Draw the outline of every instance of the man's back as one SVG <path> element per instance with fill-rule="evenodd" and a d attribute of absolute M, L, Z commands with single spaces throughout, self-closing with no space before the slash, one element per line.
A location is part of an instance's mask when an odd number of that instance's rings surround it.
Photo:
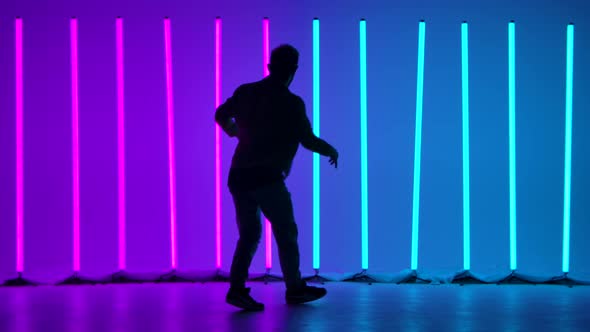
<path fill-rule="evenodd" d="M 295 155 L 302 136 L 307 131 L 311 132 L 311 127 L 307 118 L 303 101 L 297 96 L 291 93 L 286 86 L 268 77 L 260 81 L 240 86 L 229 100 L 225 103 L 237 125 L 239 142 L 232 161 L 232 168 L 241 169 L 248 169 L 257 168 L 282 172 L 285 176 L 289 173 L 293 159 Z"/>

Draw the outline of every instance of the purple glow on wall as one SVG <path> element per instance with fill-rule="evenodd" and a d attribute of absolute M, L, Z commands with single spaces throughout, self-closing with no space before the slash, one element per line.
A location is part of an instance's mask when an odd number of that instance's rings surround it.
<path fill-rule="evenodd" d="M 16 255 L 16 271 L 21 274 L 24 270 L 24 173 L 23 120 L 23 66 L 23 26 L 22 19 L 17 17 L 15 23 L 15 49 L 16 56 L 15 60 L 16 70 Z"/>
<path fill-rule="evenodd" d="M 118 188 L 118 264 L 119 270 L 126 270 L 126 231 L 125 188 L 125 151 L 124 110 L 124 68 L 123 33 L 123 19 L 119 17 L 116 20 L 116 67 L 117 89 L 117 124 L 118 158 L 117 160 Z"/>
<path fill-rule="evenodd" d="M 265 77 L 269 75 L 268 65 L 270 61 L 270 49 L 269 26 L 269 20 L 266 16 L 263 20 L 263 73 Z M 272 232 L 270 222 L 265 217 L 265 239 L 266 261 L 266 268 L 269 269 L 272 267 L 272 238 L 271 240 Z"/>
<path fill-rule="evenodd" d="M 171 265 L 172 269 L 177 269 L 176 218 L 176 189 L 175 166 L 174 141 L 174 115 L 173 94 L 171 38 L 171 32 L 170 19 L 165 17 L 164 21 L 165 43 L 166 73 L 167 99 L 168 138 L 169 166 L 170 203 L 171 247 Z"/>
<path fill-rule="evenodd" d="M 72 159 L 73 193 L 73 271 L 76 272 L 80 271 L 80 174 L 79 170 L 80 166 L 79 149 L 79 122 L 78 77 L 78 26 L 76 17 L 70 20 L 71 61 L 71 75 L 72 129 Z"/>
<path fill-rule="evenodd" d="M 219 125 L 215 124 L 215 188 L 216 220 L 216 265 L 217 269 L 221 269 L 221 134 Z M 221 18 L 217 17 L 215 21 L 215 109 L 221 104 L 221 31 L 222 25 Z"/>

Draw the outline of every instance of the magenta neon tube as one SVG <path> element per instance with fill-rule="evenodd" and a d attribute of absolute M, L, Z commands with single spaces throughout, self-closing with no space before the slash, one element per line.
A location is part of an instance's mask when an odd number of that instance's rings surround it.
<path fill-rule="evenodd" d="M 263 20 L 263 73 L 265 77 L 269 75 L 268 65 L 270 61 L 270 49 L 269 26 L 269 20 L 266 16 Z M 270 222 L 265 217 L 265 239 L 266 261 L 266 268 L 269 269 L 272 267 L 272 231 Z"/>
<path fill-rule="evenodd" d="M 171 39 L 171 29 L 169 17 L 164 19 L 165 41 L 166 75 L 167 95 L 168 144 L 169 160 L 169 174 L 170 196 L 170 213 L 171 235 L 171 264 L 174 271 L 177 267 L 177 254 L 176 231 L 176 190 L 175 167 L 174 140 L 174 117 L 172 64 Z"/>
<path fill-rule="evenodd" d="M 216 234 L 216 265 L 217 269 L 221 269 L 221 134 L 219 125 L 215 124 L 215 190 Z M 221 103 L 221 44 L 222 22 L 220 17 L 217 17 L 215 21 L 215 110 Z"/>
<path fill-rule="evenodd" d="M 24 167 L 23 126 L 23 109 L 24 111 L 23 98 L 23 26 L 22 19 L 17 17 L 15 23 L 15 44 L 16 90 L 16 254 L 16 271 L 21 274 L 24 270 L 24 180 Z"/>
<path fill-rule="evenodd" d="M 78 26 L 76 18 L 71 18 L 70 23 L 71 55 L 71 76 L 72 128 L 72 161 L 73 183 L 73 272 L 80 272 L 80 174 L 79 145 L 79 116 L 78 83 Z"/>
<path fill-rule="evenodd" d="M 123 38 L 123 19 L 119 17 L 116 20 L 116 68 L 117 90 L 117 127 L 118 157 L 117 161 L 118 183 L 118 256 L 118 266 L 121 271 L 126 270 L 126 232 L 125 187 L 125 153 L 124 110 L 124 61 Z"/>

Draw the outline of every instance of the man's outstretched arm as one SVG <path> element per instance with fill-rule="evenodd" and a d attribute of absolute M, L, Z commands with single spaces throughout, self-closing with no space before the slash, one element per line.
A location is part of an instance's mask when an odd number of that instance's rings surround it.
<path fill-rule="evenodd" d="M 318 153 L 322 155 L 330 158 L 330 163 L 337 167 L 338 153 L 336 149 L 324 140 L 316 136 L 313 132 L 310 121 L 306 114 L 304 104 L 302 100 L 300 102 L 298 113 L 299 118 L 298 125 L 299 125 L 300 141 L 303 147 L 313 152 Z"/>
<path fill-rule="evenodd" d="M 237 126 L 234 120 L 235 115 L 236 111 L 236 101 L 237 89 L 233 96 L 227 99 L 227 101 L 220 105 L 217 109 L 215 113 L 215 121 L 224 131 L 228 136 L 233 137 L 237 136 L 238 130 Z"/>

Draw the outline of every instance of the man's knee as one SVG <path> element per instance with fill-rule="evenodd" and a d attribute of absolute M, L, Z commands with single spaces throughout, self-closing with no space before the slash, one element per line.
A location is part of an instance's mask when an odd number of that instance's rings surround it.
<path fill-rule="evenodd" d="M 247 228 L 245 227 L 240 230 L 240 240 L 241 240 L 249 244 L 256 245 L 260 243 L 261 239 L 262 231 L 261 227 L 257 227 Z"/>
<path fill-rule="evenodd" d="M 298 235 L 298 228 L 295 222 L 289 222 L 273 227 L 273 232 L 278 242 L 290 243 L 297 243 Z"/>

